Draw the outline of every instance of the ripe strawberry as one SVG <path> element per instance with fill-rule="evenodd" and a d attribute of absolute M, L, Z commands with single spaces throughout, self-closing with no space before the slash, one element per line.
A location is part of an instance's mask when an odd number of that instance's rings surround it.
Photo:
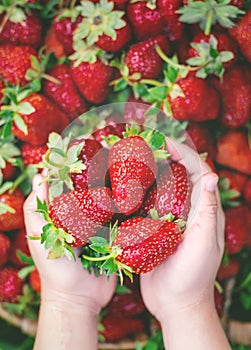
<path fill-rule="evenodd" d="M 73 33 L 76 29 L 78 25 L 82 20 L 82 16 L 77 16 L 76 18 L 73 16 L 68 16 L 64 17 L 63 13 L 59 13 L 53 20 L 52 24 L 53 30 L 56 35 L 57 38 L 63 47 L 64 51 L 67 56 L 73 53 L 74 52 L 73 45 Z"/>
<path fill-rule="evenodd" d="M 17 301 L 17 297 L 22 291 L 22 285 L 23 285 L 22 281 L 19 277 L 18 274 L 18 270 L 11 267 L 5 267 L 0 269 L 0 302 L 15 302 Z"/>
<path fill-rule="evenodd" d="M 210 35 L 206 35 L 204 32 L 200 31 L 194 37 L 191 42 L 192 43 L 208 43 L 211 35 L 212 35 L 216 38 L 217 42 L 217 51 L 220 52 L 224 51 L 228 51 L 232 52 L 234 57 L 229 61 L 223 64 L 225 68 L 227 68 L 233 64 L 237 60 L 238 54 L 238 50 L 236 42 L 226 33 L 224 32 L 211 32 Z M 188 51 L 188 56 L 189 58 L 198 56 L 198 52 L 192 45 Z"/>
<path fill-rule="evenodd" d="M 51 25 L 46 34 L 45 37 L 44 42 L 45 40 L 45 49 L 46 53 L 54 53 L 55 57 L 58 59 L 63 58 L 61 57 L 65 56 L 64 48 L 60 40 L 57 38 L 53 25 Z"/>
<path fill-rule="evenodd" d="M 191 72 L 184 78 L 177 79 L 177 83 L 181 89 L 184 95 L 182 96 L 178 96 L 173 98 L 170 96 L 168 96 L 172 112 L 174 118 L 178 120 L 185 120 L 202 121 L 211 120 L 217 118 L 219 111 L 220 103 L 219 96 L 216 90 L 212 87 L 208 81 L 197 77 Z"/>
<path fill-rule="evenodd" d="M 248 231 L 247 219 L 248 211 L 247 207 L 243 205 L 242 206 L 227 208 L 225 211 L 226 222 L 225 229 L 225 234 L 226 250 L 228 254 L 234 254 L 240 252 L 244 246 Z"/>
<path fill-rule="evenodd" d="M 230 130 L 220 136 L 217 141 L 217 147 L 216 162 L 221 165 L 248 175 L 251 175 L 251 151 L 249 147 L 247 133 L 244 131 L 234 131 Z"/>
<path fill-rule="evenodd" d="M 87 106 L 81 97 L 75 85 L 71 76 L 71 72 L 69 67 L 65 64 L 61 64 L 53 67 L 48 73 L 52 77 L 57 79 L 60 83 L 58 84 L 50 80 L 46 80 L 44 84 L 44 91 L 48 98 L 52 99 L 57 106 L 59 108 L 66 114 L 69 120 L 73 120 L 83 113 L 87 111 Z"/>
<path fill-rule="evenodd" d="M 31 56 L 35 56 L 38 60 L 37 52 L 32 47 L 28 46 L 0 45 L 0 77 L 5 80 L 9 83 L 13 85 L 17 85 L 24 86 L 29 82 L 26 78 L 26 74 L 27 70 L 31 68 Z"/>
<path fill-rule="evenodd" d="M 43 95 L 37 93 L 33 93 L 21 101 L 19 103 L 28 103 L 32 109 L 32 113 L 20 113 L 20 115 L 23 119 L 27 127 L 27 132 L 22 131 L 14 122 L 12 130 L 13 134 L 19 139 L 25 142 L 29 143 L 33 145 L 42 145 L 46 143 L 48 139 L 48 136 L 52 131 L 59 132 L 63 131 L 68 124 L 68 120 L 64 113 L 59 110 L 48 98 Z"/>
<path fill-rule="evenodd" d="M 115 293 L 111 301 L 107 307 L 107 312 L 109 316 L 113 315 L 115 318 L 118 314 L 119 315 L 123 317 L 134 317 L 143 313 L 146 309 L 141 297 L 140 294 L 130 289 L 129 293 L 121 294 Z"/>
<path fill-rule="evenodd" d="M 179 16 L 176 12 L 182 5 L 182 1 L 180 0 L 157 0 L 157 5 L 160 11 L 166 22 L 166 30 L 168 37 L 170 41 L 176 41 L 181 39 L 184 35 L 184 23 L 183 23 L 179 20 Z"/>
<path fill-rule="evenodd" d="M 11 247 L 11 242 L 8 236 L 0 232 L 0 266 L 3 266 L 8 261 L 10 249 Z"/>
<path fill-rule="evenodd" d="M 247 60 L 249 62 L 251 62 L 251 52 L 250 45 L 247 43 L 250 43 L 251 39 L 250 25 L 251 17 L 251 9 L 248 9 L 243 17 L 239 19 L 234 27 L 229 29 L 229 32 L 232 37 L 236 40 L 243 55 Z"/>
<path fill-rule="evenodd" d="M 126 19 L 122 19 L 125 21 L 125 25 L 121 28 L 116 30 L 116 38 L 114 39 L 110 36 L 106 34 L 104 34 L 100 35 L 96 43 L 96 45 L 102 49 L 103 50 L 109 52 L 117 52 L 125 48 L 130 41 L 131 39 L 131 29 Z"/>
<path fill-rule="evenodd" d="M 23 209 L 24 200 L 24 196 L 20 190 L 19 189 L 15 189 L 14 193 L 6 192 L 0 195 L 0 206 L 3 207 L 2 213 L 0 215 L 0 230 L 3 231 L 11 231 L 17 229 L 23 228 L 24 226 Z"/>
<path fill-rule="evenodd" d="M 0 79 L 0 104 L 1 106 L 4 95 L 3 90 L 5 87 L 5 85 L 2 79 Z"/>
<path fill-rule="evenodd" d="M 8 162 L 6 162 L 5 167 L 2 169 L 1 169 L 3 176 L 3 180 L 8 180 L 13 179 L 13 176 L 14 178 L 16 172 L 16 168 L 15 166 Z"/>
<path fill-rule="evenodd" d="M 110 135 L 114 135 L 120 138 L 123 138 L 123 133 L 125 130 L 125 123 L 119 123 L 111 121 L 108 120 L 105 127 L 98 129 L 96 129 L 92 135 L 96 141 L 101 142 L 103 141 L 104 137 L 108 137 Z"/>
<path fill-rule="evenodd" d="M 95 104 L 102 103 L 108 95 L 109 91 L 109 84 L 112 79 L 113 75 L 113 68 L 105 64 L 98 58 L 95 63 L 83 62 L 78 65 L 73 63 L 71 67 L 71 73 L 74 80 L 79 90 L 86 100 Z"/>
<path fill-rule="evenodd" d="M 41 282 L 39 272 L 36 268 L 32 271 L 31 272 L 29 276 L 29 280 L 32 287 L 36 292 L 40 294 L 41 292 Z"/>
<path fill-rule="evenodd" d="M 171 165 L 167 164 L 161 173 L 157 182 L 157 194 L 156 198 L 155 207 L 157 211 L 159 216 L 163 216 L 170 213 L 175 216 L 176 219 L 181 218 L 185 220 L 187 219 L 191 204 L 190 202 L 191 192 L 191 187 L 186 169 L 183 165 L 172 161 Z"/>
<path fill-rule="evenodd" d="M 236 128 L 244 126 L 248 120 L 250 115 L 251 105 L 251 90 L 250 79 L 251 75 L 249 67 L 244 66 L 236 65 L 231 67 L 224 73 L 222 81 L 218 79 L 213 80 L 214 85 L 217 89 L 221 95 L 221 121 L 223 125 L 229 128 Z"/>
<path fill-rule="evenodd" d="M 104 329 L 102 329 L 99 333 L 104 337 L 107 342 L 114 342 L 119 341 L 129 336 L 132 336 L 138 334 L 143 331 L 144 327 L 144 323 L 141 319 L 133 318 L 125 318 L 118 315 L 110 317 L 109 313 L 102 319 L 101 323 Z"/>
<path fill-rule="evenodd" d="M 15 267 L 20 268 L 26 265 L 19 257 L 17 253 L 20 251 L 21 253 L 27 255 L 25 256 L 30 256 L 30 252 L 28 247 L 26 234 L 26 230 L 22 229 L 17 231 L 13 233 L 13 235 L 11 248 L 9 260 Z"/>
<path fill-rule="evenodd" d="M 135 216 L 144 217 L 148 216 L 150 214 L 150 210 L 155 207 L 154 206 L 156 201 L 157 193 L 157 186 L 155 182 L 148 190 L 145 196 L 142 204 L 138 211 L 134 214 Z"/>
<path fill-rule="evenodd" d="M 121 252 L 115 257 L 118 262 L 130 267 L 134 273 L 139 274 L 146 273 L 152 270 L 162 262 L 176 250 L 181 241 L 181 230 L 176 223 L 163 220 L 159 220 L 147 218 L 133 218 L 125 221 L 119 227 L 117 235 L 113 243 L 114 247 L 118 246 L 121 248 Z"/>
<path fill-rule="evenodd" d="M 104 185 L 105 183 L 106 173 L 108 169 L 108 150 L 102 147 L 102 146 L 98 141 L 90 139 L 86 139 L 84 140 L 78 139 L 77 144 L 84 141 L 83 147 L 78 157 L 87 168 L 80 173 L 71 173 L 71 178 L 73 182 L 74 189 L 79 189 L 84 188 Z M 76 140 L 72 143 L 76 144 Z"/>
<path fill-rule="evenodd" d="M 196 149 L 199 153 L 203 153 L 206 152 L 212 158 L 214 158 L 216 153 L 214 142 L 213 134 L 207 124 L 200 122 L 189 121 L 188 126 L 186 130 L 191 138 L 192 141 Z"/>
<path fill-rule="evenodd" d="M 110 151 L 108 161 L 112 191 L 114 200 L 117 207 L 123 214 L 128 215 L 140 208 L 147 189 L 152 185 L 155 180 L 157 173 L 157 165 L 155 161 L 153 153 L 151 149 L 141 136 L 131 136 L 116 142 L 112 147 Z"/>
<path fill-rule="evenodd" d="M 251 247 L 251 210 L 249 206 L 248 211 L 248 223 L 247 221 L 248 227 L 248 232 L 245 242 L 245 246 L 250 247 Z"/>
<path fill-rule="evenodd" d="M 140 1 L 134 2 L 129 3 L 126 10 L 126 14 L 129 21 L 132 27 L 134 35 L 137 41 L 149 38 L 149 37 L 158 35 L 163 33 L 165 24 L 166 22 L 159 10 L 158 7 L 153 9 L 149 5 L 150 1 Z"/>
<path fill-rule="evenodd" d="M 111 192 L 109 188 L 104 187 L 88 188 L 84 188 L 60 195 L 52 200 L 49 206 L 49 216 L 56 227 L 61 228 L 65 231 L 73 236 L 75 240 L 72 245 L 75 246 L 81 246 L 85 245 L 90 237 L 94 235 L 100 228 L 111 220 L 114 212 L 113 204 L 111 198 Z"/>
<path fill-rule="evenodd" d="M 35 146 L 31 144 L 27 143 L 23 143 L 21 146 L 21 153 L 23 164 L 26 166 L 33 164 L 39 164 L 42 160 L 42 159 L 48 148 L 47 145 L 41 145 Z"/>
<path fill-rule="evenodd" d="M 29 14 L 25 14 L 26 18 L 25 18 L 20 21 L 13 21 L 9 19 L 5 22 L 2 30 L 0 33 L 0 44 L 24 45 L 31 46 L 36 48 L 41 45 L 42 35 L 42 26 L 41 22 L 39 18 L 36 14 L 30 12 Z M 0 23 L 3 23 L 5 15 L 3 14 L 0 18 Z"/>
<path fill-rule="evenodd" d="M 249 178 L 246 182 L 244 188 L 243 194 L 244 198 L 245 201 L 248 206 L 251 206 L 251 178 Z"/>
<path fill-rule="evenodd" d="M 131 45 L 126 53 L 125 58 L 125 63 L 129 70 L 129 75 L 132 75 L 136 73 L 141 73 L 141 78 L 154 79 L 158 77 L 162 71 L 163 64 L 162 60 L 156 51 L 154 46 L 159 45 L 161 49 L 164 53 L 168 54 L 170 50 L 170 46 L 168 41 L 165 36 L 159 34 L 158 36 L 135 43 Z"/>
<path fill-rule="evenodd" d="M 220 281 L 222 281 L 234 276 L 237 274 L 240 268 L 240 262 L 239 260 L 235 258 L 230 257 L 229 256 L 228 261 L 226 264 L 222 263 L 221 264 L 217 273 L 217 279 Z"/>
<path fill-rule="evenodd" d="M 240 193 L 242 193 L 246 182 L 247 177 L 243 174 L 239 172 L 231 170 L 226 169 L 222 169 L 218 171 L 218 174 L 220 178 L 223 177 L 228 180 L 229 184 L 229 188 L 236 191 Z"/>

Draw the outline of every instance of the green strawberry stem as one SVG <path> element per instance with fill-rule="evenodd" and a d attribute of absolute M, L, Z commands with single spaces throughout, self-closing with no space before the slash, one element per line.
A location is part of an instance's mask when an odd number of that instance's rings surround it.
<path fill-rule="evenodd" d="M 11 14 L 16 6 L 16 5 L 14 2 L 9 8 L 5 15 L 4 16 L 4 17 L 1 23 L 0 28 L 0 34 L 1 34 L 4 28 L 4 27 L 9 19 L 11 15 Z"/>
<path fill-rule="evenodd" d="M 208 13 L 207 19 L 206 21 L 205 32 L 204 30 L 205 35 L 209 35 L 211 31 L 213 16 L 213 10 L 210 10 Z"/>

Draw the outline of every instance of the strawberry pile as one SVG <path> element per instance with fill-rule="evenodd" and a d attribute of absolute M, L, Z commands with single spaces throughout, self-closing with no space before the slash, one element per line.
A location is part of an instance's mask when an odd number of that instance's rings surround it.
<path fill-rule="evenodd" d="M 190 185 L 185 168 L 170 160 L 166 146 L 159 133 L 147 133 L 156 129 L 182 142 L 185 129 L 196 149 L 220 177 L 219 187 L 226 218 L 225 240 L 226 249 L 217 277 L 223 288 L 231 276 L 237 280 L 234 302 L 245 315 L 251 312 L 250 298 L 251 292 L 249 260 L 251 243 L 251 126 L 250 121 L 251 103 L 250 36 L 251 10 L 249 0 L 207 0 L 203 1 L 171 0 L 140 1 L 120 0 L 79 1 L 75 0 L 4 0 L 0 7 L 0 301 L 17 313 L 30 316 L 37 312 L 39 292 L 39 279 L 27 247 L 22 208 L 25 199 L 31 189 L 31 179 L 42 167 L 47 167 L 50 186 L 50 204 L 38 203 L 39 211 L 50 221 L 42 237 L 51 258 L 74 255 L 73 247 L 82 247 L 82 262 L 84 267 L 99 273 L 100 268 L 107 273 L 123 272 L 129 276 L 148 271 L 156 266 L 178 247 L 189 211 Z M 122 103 L 124 108 L 112 108 L 112 112 L 99 113 L 99 106 Z M 71 137 L 58 136 L 70 125 L 74 124 Z M 69 220 L 72 210 L 81 224 Z M 57 249 L 48 243 L 52 236 L 57 243 Z M 61 209 L 65 202 L 70 203 L 63 216 Z M 152 254 L 157 248 L 161 253 L 158 258 Z M 130 129 L 133 123 L 138 124 L 135 132 Z M 136 322 L 134 329 L 143 330 Z M 165 120 L 159 117 L 160 113 L 166 116 Z M 147 250 L 147 259 L 141 259 Z M 153 243 L 153 238 L 157 239 L 157 247 Z M 87 113 L 87 118 L 77 118 Z M 233 317 L 242 317 L 236 314 L 233 310 Z"/>

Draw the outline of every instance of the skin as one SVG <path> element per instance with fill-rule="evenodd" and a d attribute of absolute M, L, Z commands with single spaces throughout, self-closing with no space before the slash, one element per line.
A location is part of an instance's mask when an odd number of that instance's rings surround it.
<path fill-rule="evenodd" d="M 201 350 L 231 350 L 215 309 L 213 292 L 215 279 L 222 256 L 224 247 L 224 216 L 220 203 L 217 187 L 218 178 L 196 153 L 186 146 L 167 140 L 169 152 L 172 154 L 172 158 L 186 166 L 193 186 L 192 205 L 186 229 L 183 235 L 183 241 L 176 252 L 154 270 L 140 277 L 141 294 L 147 308 L 160 322 L 163 332 L 165 348 L 171 350 L 182 350 L 186 349 Z M 98 348 L 97 339 L 97 319 L 100 311 L 110 300 L 114 292 L 116 281 L 115 275 L 108 281 L 103 276 L 97 277 L 88 274 L 82 267 L 79 261 L 75 263 L 64 258 L 52 261 L 45 258 L 47 254 L 40 242 L 29 240 L 29 246 L 36 265 L 40 273 L 42 284 L 41 303 L 38 327 L 34 350 L 54 349 L 62 350 L 71 348 L 75 350 L 82 349 L 94 350 Z M 47 186 L 42 183 L 43 177 L 37 174 L 34 179 L 32 192 L 25 202 L 24 211 L 27 235 L 39 235 L 45 222 L 36 211 L 36 197 L 47 200 Z"/>

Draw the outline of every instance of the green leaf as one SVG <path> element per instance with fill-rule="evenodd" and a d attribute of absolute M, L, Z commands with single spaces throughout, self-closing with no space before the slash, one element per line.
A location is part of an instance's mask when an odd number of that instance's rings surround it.
<path fill-rule="evenodd" d="M 27 125 L 24 120 L 19 114 L 15 113 L 13 117 L 13 120 L 19 130 L 20 129 L 26 136 L 28 133 L 28 129 Z"/>

